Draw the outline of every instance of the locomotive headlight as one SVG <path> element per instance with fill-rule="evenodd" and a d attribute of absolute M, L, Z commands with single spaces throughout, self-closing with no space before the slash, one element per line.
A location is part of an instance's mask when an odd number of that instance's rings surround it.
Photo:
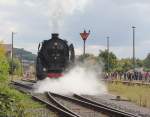
<path fill-rule="evenodd" d="M 53 44 L 56 46 L 59 44 L 56 42 Z"/>
<path fill-rule="evenodd" d="M 46 70 L 46 68 L 43 68 L 44 73 Z"/>

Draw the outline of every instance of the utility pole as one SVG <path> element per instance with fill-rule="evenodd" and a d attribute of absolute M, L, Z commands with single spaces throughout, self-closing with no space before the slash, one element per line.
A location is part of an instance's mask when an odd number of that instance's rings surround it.
<path fill-rule="evenodd" d="M 85 55 L 85 46 L 86 40 L 83 40 L 83 55 Z"/>
<path fill-rule="evenodd" d="M 11 63 L 12 63 L 11 66 L 11 81 L 13 81 L 13 72 L 14 62 L 13 58 L 14 60 L 14 34 L 16 33 L 12 32 L 12 46 L 11 50 L 12 50 Z"/>
<path fill-rule="evenodd" d="M 132 26 L 133 32 L 133 70 L 135 73 L 135 31 L 136 27 L 134 26 Z"/>
<path fill-rule="evenodd" d="M 109 73 L 109 39 L 111 38 L 107 37 L 107 69 Z"/>
<path fill-rule="evenodd" d="M 14 57 L 13 53 L 14 55 L 13 48 L 13 44 L 14 32 L 12 32 L 12 50 L 11 63 L 11 81 L 13 81 L 13 55 Z"/>

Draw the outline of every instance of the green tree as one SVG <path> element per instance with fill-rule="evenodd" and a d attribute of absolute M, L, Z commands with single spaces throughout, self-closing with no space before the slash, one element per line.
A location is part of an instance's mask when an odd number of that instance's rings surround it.
<path fill-rule="evenodd" d="M 116 71 L 125 72 L 129 71 L 129 70 L 133 69 L 133 59 L 127 58 L 123 58 L 125 59 L 118 60 L 118 62 L 117 66 Z M 136 68 L 144 67 L 143 66 L 143 61 L 139 59 L 136 59 Z"/>
<path fill-rule="evenodd" d="M 106 50 L 102 51 L 101 49 L 100 52 L 98 56 L 98 60 L 103 62 L 104 64 L 104 71 L 109 72 L 114 71 L 117 66 L 117 59 L 116 55 L 112 52 L 107 53 L 109 52 Z M 108 58 L 109 56 L 109 60 L 108 62 Z"/>
<path fill-rule="evenodd" d="M 150 70 L 150 52 L 144 60 L 143 65 L 144 63 L 144 68 Z"/>
<path fill-rule="evenodd" d="M 22 74 L 21 67 L 21 63 L 19 59 L 18 58 L 14 58 L 13 63 L 13 74 L 16 75 L 21 76 Z M 9 65 L 12 66 L 12 62 L 11 58 L 8 58 Z M 12 70 L 10 66 L 9 73 L 12 74 Z"/>
<path fill-rule="evenodd" d="M 92 54 L 85 53 L 87 54 L 83 55 L 80 55 L 78 58 L 78 60 L 82 62 L 82 61 L 87 60 L 85 61 L 92 60 L 96 60 L 96 57 Z"/>
<path fill-rule="evenodd" d="M 5 80 L 9 77 L 8 76 L 9 72 L 8 73 L 9 67 L 8 62 L 5 56 L 0 54 L 0 81 Z"/>
<path fill-rule="evenodd" d="M 143 67 L 144 65 L 144 61 L 139 59 L 136 59 L 136 66 L 139 67 Z"/>
<path fill-rule="evenodd" d="M 122 68 L 121 72 L 126 72 L 131 69 L 133 68 L 132 61 L 132 59 L 128 58 L 123 59 L 119 60 L 120 66 Z"/>

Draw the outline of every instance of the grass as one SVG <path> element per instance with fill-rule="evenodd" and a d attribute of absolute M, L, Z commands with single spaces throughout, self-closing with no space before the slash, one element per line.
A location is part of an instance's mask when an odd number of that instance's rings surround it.
<path fill-rule="evenodd" d="M 113 94 L 119 95 L 125 98 L 126 98 L 131 101 L 134 102 L 139 105 L 145 107 L 150 107 L 150 87 L 146 86 L 129 85 L 127 85 L 120 83 L 109 83 L 107 84 L 109 92 Z"/>
<path fill-rule="evenodd" d="M 36 109 L 45 107 L 45 106 L 33 101 L 30 96 L 29 96 L 25 94 L 21 93 L 18 91 L 12 88 L 7 84 L 9 83 L 3 83 L 5 82 L 1 83 L 0 84 L 0 116 L 11 116 L 9 115 L 16 117 L 29 117 L 33 115 L 34 113 L 29 112 L 25 112 L 31 109 Z"/>

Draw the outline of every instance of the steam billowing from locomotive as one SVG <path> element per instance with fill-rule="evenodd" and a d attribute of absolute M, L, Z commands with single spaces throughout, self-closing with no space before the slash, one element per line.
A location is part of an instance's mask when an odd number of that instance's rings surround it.
<path fill-rule="evenodd" d="M 81 65 L 77 65 L 72 68 L 69 72 L 65 73 L 66 74 L 58 79 L 51 79 L 47 78 L 41 81 L 38 81 L 36 85 L 35 86 L 35 92 L 39 93 L 50 92 L 48 91 L 52 92 L 67 95 L 73 94 L 90 95 L 99 95 L 107 93 L 107 90 L 104 83 L 102 81 L 100 76 L 97 71 L 101 71 L 100 70 L 101 67 L 97 66 L 96 67 L 88 64 L 85 64 Z"/>
<path fill-rule="evenodd" d="M 57 93 L 68 94 L 76 93 L 79 94 L 85 94 L 96 95 L 104 93 L 106 93 L 106 88 L 105 86 L 100 79 L 100 76 L 98 76 L 99 71 L 98 73 L 96 70 L 100 71 L 100 67 L 99 66 L 93 67 L 93 64 L 86 64 L 74 65 L 74 62 L 75 56 L 73 44 L 68 44 L 66 40 L 64 40 L 60 39 L 58 34 L 54 33 L 53 35 L 52 33 L 52 38 L 48 40 L 44 40 L 41 45 L 39 43 L 36 69 L 36 73 L 38 81 L 38 82 L 35 86 L 36 92 L 45 92 L 49 91 Z"/>
<path fill-rule="evenodd" d="M 80 11 L 83 12 L 86 6 L 91 0 L 49 0 L 48 6 L 49 8 L 48 15 L 49 13 L 50 24 L 49 22 L 50 26 L 51 28 L 52 26 L 52 31 L 54 32 L 58 32 L 60 27 L 63 22 L 64 18 L 75 13 L 76 11 Z"/>

